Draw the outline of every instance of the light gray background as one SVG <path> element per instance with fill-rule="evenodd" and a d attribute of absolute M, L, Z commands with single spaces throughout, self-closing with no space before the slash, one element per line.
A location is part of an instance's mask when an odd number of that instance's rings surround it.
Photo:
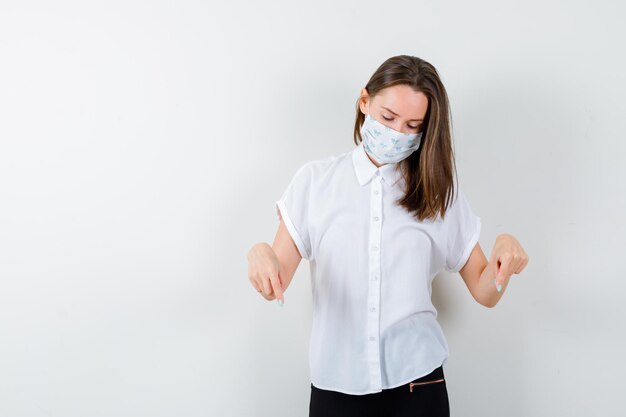
<path fill-rule="evenodd" d="M 274 204 L 303 162 L 351 150 L 356 98 L 372 72 L 389 56 L 408 53 L 428 60 L 439 70 L 451 100 L 459 180 L 483 225 L 480 243 L 488 257 L 497 233 L 515 234 L 531 257 L 527 269 L 513 280 L 496 308 L 486 309 L 474 301 L 459 275 L 440 274 L 434 282 L 434 300 L 452 352 L 446 371 L 452 416 L 624 416 L 626 284 L 624 269 L 626 192 L 624 6 L 616 1 L 425 1 L 211 2 L 119 1 L 1 1 L 0 10 L 0 416 L 79 416 L 307 416 L 310 390 L 308 360 L 311 302 L 308 262 L 303 261 L 285 297 L 285 307 L 263 300 L 248 282 L 246 253 L 258 241 L 272 242 L 278 224 Z"/>

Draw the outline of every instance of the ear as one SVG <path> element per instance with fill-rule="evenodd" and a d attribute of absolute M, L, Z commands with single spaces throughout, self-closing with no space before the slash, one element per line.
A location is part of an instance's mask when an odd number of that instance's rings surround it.
<path fill-rule="evenodd" d="M 368 103 L 370 99 L 369 94 L 366 88 L 362 88 L 360 93 L 359 106 L 360 110 L 365 116 L 367 113 Z"/>

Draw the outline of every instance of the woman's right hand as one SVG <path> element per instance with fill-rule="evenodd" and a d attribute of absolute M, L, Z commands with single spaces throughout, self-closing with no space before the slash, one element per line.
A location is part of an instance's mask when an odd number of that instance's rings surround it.
<path fill-rule="evenodd" d="M 247 255 L 248 263 L 248 277 L 253 287 L 268 301 L 278 299 L 281 307 L 284 303 L 283 287 L 281 277 L 282 274 L 281 265 L 278 258 L 270 245 L 266 243 L 259 243 L 253 247 Z"/>

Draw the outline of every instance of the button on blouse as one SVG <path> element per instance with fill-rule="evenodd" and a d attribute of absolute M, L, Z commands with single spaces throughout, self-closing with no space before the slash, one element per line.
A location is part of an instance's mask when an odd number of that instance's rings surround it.
<path fill-rule="evenodd" d="M 404 181 L 399 171 L 398 162 L 377 167 L 367 156 L 362 142 L 352 151 L 304 163 L 295 173 L 276 205 L 277 219 L 283 219 L 288 231 L 300 253 L 310 264 L 313 305 L 309 352 L 310 382 L 318 388 L 359 395 L 377 392 L 402 385 L 427 374 L 447 362 L 449 354 L 447 341 L 437 320 L 437 312 L 431 301 L 432 281 L 439 271 L 458 272 L 466 262 L 479 237 L 482 221 L 472 210 L 464 193 L 456 186 L 456 195 L 444 218 L 419 221 L 403 207 L 394 203 L 403 195 Z"/>

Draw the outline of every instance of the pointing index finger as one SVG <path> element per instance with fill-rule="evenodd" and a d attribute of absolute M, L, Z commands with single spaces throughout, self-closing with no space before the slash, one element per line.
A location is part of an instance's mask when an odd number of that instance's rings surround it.
<path fill-rule="evenodd" d="M 281 306 L 284 305 L 284 297 L 281 283 L 279 277 L 276 275 L 272 274 L 271 276 L 270 274 L 270 281 L 274 291 L 276 298 Z"/>
<path fill-rule="evenodd" d="M 508 273 L 510 266 L 510 261 L 509 259 L 505 257 L 501 262 L 499 267 L 497 267 L 496 279 L 495 277 L 494 282 L 498 292 L 501 292 L 505 275 L 506 273 L 508 277 L 509 271 Z"/>

